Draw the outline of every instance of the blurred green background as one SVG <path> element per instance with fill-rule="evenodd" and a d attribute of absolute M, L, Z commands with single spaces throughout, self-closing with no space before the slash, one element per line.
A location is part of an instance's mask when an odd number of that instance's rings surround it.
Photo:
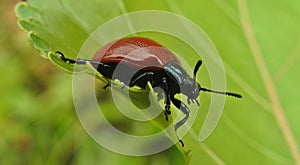
<path fill-rule="evenodd" d="M 300 139 L 299 123 L 300 115 L 299 87 L 300 78 L 299 74 L 300 66 L 300 1 L 296 0 L 279 1 L 239 0 L 188 1 L 172 0 L 165 1 L 157 0 L 148 1 L 128 0 L 117 0 L 103 3 L 103 9 L 95 14 L 97 20 L 84 18 L 84 14 L 72 11 L 83 8 L 83 13 L 94 14 L 89 8 L 85 8 L 79 3 L 74 4 L 67 0 L 63 0 L 71 17 L 79 18 L 84 23 L 104 22 L 123 13 L 147 9 L 165 10 L 181 14 L 192 20 L 206 32 L 212 40 L 220 53 L 225 66 L 228 89 L 239 92 L 244 96 L 243 100 L 228 99 L 222 119 L 212 136 L 204 143 L 195 143 L 195 139 L 189 135 L 185 138 L 193 141 L 185 141 L 193 150 L 191 164 L 293 164 L 300 163 L 299 157 Z M 41 57 L 39 53 L 29 45 L 24 32 L 17 25 L 17 21 L 14 11 L 14 6 L 20 1 L 12 0 L 1 0 L 0 11 L 0 69 L 2 77 L 0 83 L 0 164 L 150 164 L 184 164 L 184 160 L 180 152 L 174 147 L 156 155 L 141 157 L 129 157 L 116 154 L 101 147 L 88 136 L 80 124 L 73 106 L 72 93 L 72 77 Z M 201 102 L 199 121 L 204 119 L 208 106 L 209 95 L 202 95 Z M 193 126 L 197 134 L 201 127 L 201 121 Z M 204 75 L 200 82 L 209 83 L 209 77 Z M 262 75 L 265 70 L 270 78 L 270 82 Z M 44 1 L 32 0 L 37 5 L 43 4 Z M 80 39 L 71 45 L 80 45 Z M 85 4 L 93 9 L 92 2 Z M 281 122 L 280 117 L 284 118 L 288 123 Z M 274 95 L 279 98 L 272 101 Z M 289 137 L 293 141 L 289 145 Z M 60 10 L 54 14 L 60 15 Z M 80 33 L 78 37 L 85 38 Z M 276 93 L 270 95 L 270 90 Z M 106 102 L 111 103 L 109 97 Z M 278 108 L 282 111 L 277 113 Z M 192 61 L 195 59 L 186 59 Z"/>
<path fill-rule="evenodd" d="M 72 76 L 56 67 L 47 60 L 41 57 L 38 52 L 31 47 L 26 38 L 26 34 L 18 27 L 14 9 L 19 0 L 1 0 L 0 11 L 0 69 L 2 77 L 0 83 L 0 165 L 25 164 L 95 164 L 152 164 L 171 164 L 176 162 L 180 164 L 184 163 L 183 157 L 174 147 L 162 153 L 151 156 L 143 157 L 133 157 L 123 156 L 107 150 L 98 145 L 93 139 L 89 137 L 80 124 L 73 105 L 72 94 Z"/>

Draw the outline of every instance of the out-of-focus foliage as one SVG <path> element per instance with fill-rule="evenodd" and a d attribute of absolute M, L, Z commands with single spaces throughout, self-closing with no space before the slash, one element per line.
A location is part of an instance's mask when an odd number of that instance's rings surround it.
<path fill-rule="evenodd" d="M 179 162 L 183 163 L 183 159 L 178 151 L 174 147 L 160 154 L 146 157 L 128 157 L 113 153 L 101 147 L 89 137 L 80 124 L 73 105 L 72 94 L 72 83 L 70 75 L 53 66 L 49 61 L 41 57 L 38 52 L 29 45 L 26 36 L 16 23 L 17 19 L 14 12 L 14 7 L 20 1 L 2 0 L 0 7 L 0 69 L 1 73 L 0 90 L 0 165 L 21 164 L 94 164 L 157 164 L 161 162 L 165 164 L 169 164 Z M 100 91 L 99 97 L 104 97 L 105 104 L 110 104 L 110 99 Z"/>
<path fill-rule="evenodd" d="M 123 1 L 119 0 L 107 2 L 105 7 L 97 14 L 110 15 L 105 18 L 94 13 L 72 13 L 72 8 L 79 8 L 84 7 L 66 0 L 61 0 L 62 4 L 52 4 L 57 6 L 58 10 L 64 9 L 76 20 L 81 24 L 93 25 L 93 20 L 82 17 L 90 14 L 104 22 L 113 17 L 123 13 L 146 9 L 166 10 L 184 15 L 203 28 L 213 41 L 222 56 L 228 76 L 228 88 L 241 91 L 244 97 L 242 101 L 227 101 L 223 118 L 213 135 L 205 143 L 195 143 L 194 138 L 190 133 L 185 139 L 188 147 L 194 151 L 190 164 L 289 164 L 300 163 L 299 157 L 300 139 L 299 122 L 300 114 L 299 110 L 300 104 L 298 95 L 300 91 L 299 58 L 300 1 L 291 0 L 283 1 L 275 1 L 241 0 L 185 1 L 173 0 L 163 1 L 157 0 L 144 2 L 137 0 Z M 88 137 L 80 126 L 72 107 L 70 78 L 67 74 L 59 72 L 45 60 L 41 58 L 27 46 L 24 36 L 16 27 L 13 12 L 13 2 L 7 1 L 1 7 L 1 19 L 8 24 L 1 24 L 1 33 L 0 58 L 2 78 L 1 85 L 1 120 L 0 163 L 5 164 L 31 162 L 31 164 L 45 164 L 50 162 L 54 164 L 72 162 L 79 164 L 89 164 L 97 162 L 103 164 L 123 164 L 127 162 L 131 164 L 183 164 L 183 160 L 177 150 L 173 148 L 163 153 L 147 157 L 128 157 L 117 155 L 101 148 Z M 51 40 L 55 47 L 61 47 L 65 41 L 71 40 L 74 36 L 77 40 L 71 44 L 75 49 L 86 36 L 86 32 L 92 31 L 91 26 L 84 26 L 85 31 L 69 38 L 61 37 L 73 31 L 64 30 L 60 31 L 53 29 L 57 36 L 56 40 Z M 201 95 L 201 103 L 199 121 L 203 121 L 209 97 Z M 70 48 L 63 51 L 75 57 L 76 53 Z M 193 128 L 197 132 L 201 127 L 201 122 L 196 122 Z M 46 43 L 38 46 L 46 50 L 50 47 Z M 45 1 L 35 1 L 36 5 L 42 5 Z M 46 20 L 54 22 L 64 18 Z M 29 16 L 39 16 L 33 11 Z M 32 28 L 24 23 L 23 28 Z M 207 77 L 203 76 L 203 82 L 207 82 Z M 71 24 L 75 22 L 65 22 Z M 186 59 L 192 61 L 195 59 Z"/>

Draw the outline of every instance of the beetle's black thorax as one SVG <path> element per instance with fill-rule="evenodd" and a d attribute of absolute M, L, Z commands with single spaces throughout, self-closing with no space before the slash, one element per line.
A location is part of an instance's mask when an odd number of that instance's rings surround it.
<path fill-rule="evenodd" d="M 170 93 L 176 94 L 177 93 L 181 93 L 182 89 L 183 87 L 184 89 L 184 84 L 191 80 L 191 78 L 179 64 L 175 62 L 171 62 L 166 65 L 165 64 L 164 70 L 166 77 L 168 80 L 168 85 Z"/>

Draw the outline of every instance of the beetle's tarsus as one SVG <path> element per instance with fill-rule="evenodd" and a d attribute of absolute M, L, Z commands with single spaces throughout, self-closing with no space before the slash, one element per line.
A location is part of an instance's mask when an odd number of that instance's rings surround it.
<path fill-rule="evenodd" d="M 166 108 L 164 113 L 166 118 L 166 121 L 168 121 L 168 115 L 171 115 L 170 106 L 166 105 Z M 167 108 L 167 106 L 168 106 L 168 107 Z"/>
<path fill-rule="evenodd" d="M 170 121 L 168 119 L 168 116 L 165 112 L 165 117 L 166 121 Z"/>
<path fill-rule="evenodd" d="M 111 86 L 111 82 L 108 82 L 102 89 L 106 90 L 107 88 Z"/>
<path fill-rule="evenodd" d="M 180 138 L 179 141 L 180 142 L 182 147 L 184 147 L 184 144 L 182 140 Z"/>
<path fill-rule="evenodd" d="M 184 147 L 184 143 L 178 136 L 176 132 L 176 129 L 175 132 L 176 136 L 182 147 Z"/>
<path fill-rule="evenodd" d="M 70 62 L 68 63 L 73 64 L 77 63 L 77 61 L 72 59 L 66 58 L 62 52 L 58 51 L 55 52 L 55 53 L 60 55 L 60 59 L 64 61 L 65 62 Z"/>
<path fill-rule="evenodd" d="M 170 97 L 168 89 L 167 79 L 164 77 L 163 76 L 162 81 L 164 90 L 166 95 L 165 102 L 165 114 L 167 122 L 168 120 L 168 115 L 172 114 L 171 113 L 170 108 L 171 100 L 170 102 Z"/>
<path fill-rule="evenodd" d="M 57 52 L 55 53 L 60 55 L 60 59 L 64 61 L 65 62 L 69 62 L 70 64 L 74 64 L 85 65 L 87 61 L 88 61 L 92 63 L 98 63 L 96 64 L 100 63 L 92 60 L 87 60 L 78 58 L 77 60 L 72 59 L 68 58 L 66 58 L 62 52 L 58 51 L 55 51 Z"/>
<path fill-rule="evenodd" d="M 123 90 L 126 86 L 124 83 L 121 88 Z"/>
<path fill-rule="evenodd" d="M 193 104 L 196 103 L 198 107 L 199 105 L 200 107 L 200 104 L 198 100 L 196 99 L 191 99 L 187 98 L 187 103 L 190 105 L 192 102 Z"/>

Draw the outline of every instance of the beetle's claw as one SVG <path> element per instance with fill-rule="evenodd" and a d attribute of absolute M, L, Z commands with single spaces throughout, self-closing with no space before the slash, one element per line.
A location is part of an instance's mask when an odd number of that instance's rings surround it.
<path fill-rule="evenodd" d="M 62 55 L 64 54 L 59 51 L 54 52 L 57 54 L 58 54 L 61 59 L 61 60 L 65 61 L 66 59 L 64 55 Z"/>
<path fill-rule="evenodd" d="M 76 60 L 70 59 L 65 57 L 63 53 L 59 51 L 54 52 L 57 54 L 59 54 L 60 59 L 64 61 L 65 62 L 69 62 L 71 64 L 75 64 L 76 62 Z"/>
<path fill-rule="evenodd" d="M 168 115 L 166 110 L 164 114 L 165 114 L 166 121 L 168 121 Z"/>
<path fill-rule="evenodd" d="M 184 144 L 182 140 L 180 138 L 179 141 L 180 142 L 182 147 L 184 147 Z"/>
<path fill-rule="evenodd" d="M 126 86 L 123 82 L 122 85 L 121 89 L 122 89 L 123 91 Z"/>
<path fill-rule="evenodd" d="M 170 109 L 169 108 L 168 110 L 166 105 L 166 109 L 164 113 L 166 118 L 166 121 L 168 121 L 168 115 L 172 114 L 171 113 Z"/>
<path fill-rule="evenodd" d="M 184 147 L 184 145 L 183 141 L 179 138 L 177 133 L 176 130 L 175 128 L 175 130 L 176 136 L 182 147 Z"/>
<path fill-rule="evenodd" d="M 192 99 L 187 98 L 187 102 L 190 106 L 191 102 L 190 100 Z"/>
<path fill-rule="evenodd" d="M 193 99 L 187 98 L 187 102 L 190 106 L 191 102 L 194 103 L 196 103 L 198 107 L 199 105 L 200 107 L 200 104 L 198 100 L 197 99 Z"/>
<path fill-rule="evenodd" d="M 111 82 L 109 82 L 102 88 L 105 90 L 109 87 L 111 86 Z"/>

